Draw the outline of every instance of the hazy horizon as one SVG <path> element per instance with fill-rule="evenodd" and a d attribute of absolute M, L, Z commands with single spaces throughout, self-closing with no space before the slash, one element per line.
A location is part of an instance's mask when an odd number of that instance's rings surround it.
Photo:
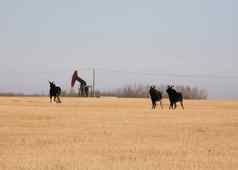
<path fill-rule="evenodd" d="M 238 99 L 238 73 L 237 42 L 238 34 L 237 27 L 238 13 L 236 9 L 238 1 L 232 0 L 201 0 L 195 1 L 183 0 L 179 1 L 171 0 L 166 1 L 158 0 L 123 0 L 119 1 L 109 0 L 78 0 L 58 1 L 13 0 L 0 2 L 0 25 L 0 57 L 1 61 L 0 74 L 1 78 L 0 85 L 0 92 L 37 93 L 48 93 L 48 80 L 53 80 L 64 88 L 69 88 L 70 77 L 75 69 L 82 69 L 79 74 L 90 83 L 92 74 L 85 68 L 96 68 L 96 88 L 100 89 L 121 87 L 126 84 L 142 83 L 149 84 L 182 84 L 207 89 L 210 98 L 227 98 Z M 180 75 L 192 75 L 186 77 L 170 76 L 175 74 Z M 139 74 L 141 73 L 153 73 L 153 75 Z M 219 75 L 214 77 L 206 75 Z M 122 70 L 117 72 L 112 70 Z M 129 73 L 136 72 L 136 74 Z"/>

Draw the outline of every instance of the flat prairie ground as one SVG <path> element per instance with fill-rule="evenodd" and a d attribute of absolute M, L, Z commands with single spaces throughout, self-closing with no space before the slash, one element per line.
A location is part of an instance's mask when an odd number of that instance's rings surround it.
<path fill-rule="evenodd" d="M 50 103 L 47 97 L 0 97 L 0 170 L 103 170 L 220 170 L 238 170 L 238 101 L 219 101 L 211 100 L 205 101 L 185 100 L 185 111 L 178 107 L 176 111 L 168 109 L 168 100 L 163 100 L 164 108 L 162 111 L 159 107 L 155 110 L 151 109 L 150 101 L 146 99 L 100 98 L 63 98 L 63 104 Z"/>

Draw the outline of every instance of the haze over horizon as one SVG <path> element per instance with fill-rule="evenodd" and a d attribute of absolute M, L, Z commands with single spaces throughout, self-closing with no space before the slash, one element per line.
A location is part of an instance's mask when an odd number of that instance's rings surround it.
<path fill-rule="evenodd" d="M 159 0 L 99 0 L 70 0 L 66 1 L 60 0 L 42 1 L 30 0 L 0 1 L 0 57 L 1 61 L 0 74 L 1 78 L 0 85 L 0 92 L 20 92 L 28 94 L 33 93 L 47 93 L 48 89 L 47 80 L 54 80 L 64 88 L 69 88 L 70 77 L 74 70 L 82 68 L 81 74 L 86 80 L 91 81 L 90 74 L 86 68 L 98 68 L 96 84 L 98 89 L 115 88 L 127 84 L 141 83 L 152 84 L 180 84 L 196 86 L 207 89 L 211 98 L 238 98 L 238 75 L 237 59 L 238 50 L 237 45 L 238 33 L 237 28 L 238 14 L 237 10 L 238 2 L 234 0 L 199 0 L 195 1 L 185 0 L 169 0 L 165 1 Z M 190 75 L 204 75 L 204 77 L 191 77 L 162 76 L 167 74 Z M 139 73 L 153 73 L 153 76 L 144 75 Z M 217 75 L 218 77 L 211 77 L 205 75 Z M 128 72 L 137 72 L 132 75 Z M 122 71 L 112 71 L 117 69 Z"/>

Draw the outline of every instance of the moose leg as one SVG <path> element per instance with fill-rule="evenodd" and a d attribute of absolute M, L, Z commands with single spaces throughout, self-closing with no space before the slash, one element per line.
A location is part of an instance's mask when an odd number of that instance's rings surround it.
<path fill-rule="evenodd" d="M 171 101 L 169 107 L 169 111 L 171 109 L 173 109 L 173 105 Z"/>
<path fill-rule="evenodd" d="M 177 106 L 176 103 L 176 102 L 172 105 L 174 106 L 173 109 L 175 110 Z"/>
<path fill-rule="evenodd" d="M 152 109 L 155 109 L 156 105 L 156 101 L 152 100 Z"/>
<path fill-rule="evenodd" d="M 184 109 L 183 101 L 180 102 L 182 109 Z"/>
<path fill-rule="evenodd" d="M 58 95 L 57 97 L 57 102 L 60 103 L 61 103 L 60 97 Z"/>

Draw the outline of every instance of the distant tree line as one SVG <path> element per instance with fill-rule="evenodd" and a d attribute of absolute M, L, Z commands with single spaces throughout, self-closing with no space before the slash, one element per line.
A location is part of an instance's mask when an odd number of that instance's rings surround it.
<path fill-rule="evenodd" d="M 150 86 L 142 85 L 126 85 L 124 87 L 106 91 L 101 91 L 97 90 L 96 92 L 96 96 L 108 96 L 117 97 L 136 98 L 145 98 L 149 96 L 148 91 Z M 176 85 L 176 90 L 182 93 L 185 99 L 207 99 L 208 95 L 208 94 L 207 90 L 203 89 L 199 89 L 198 87 L 193 87 L 186 85 L 187 86 L 179 85 L 177 87 Z M 167 98 L 168 97 L 166 91 L 167 86 L 163 85 L 161 85 L 157 87 L 161 92 L 163 96 Z"/>
<path fill-rule="evenodd" d="M 18 93 L 8 92 L 0 92 L 0 96 L 7 96 L 5 97 L 12 96 L 26 96 L 22 93 Z"/>

